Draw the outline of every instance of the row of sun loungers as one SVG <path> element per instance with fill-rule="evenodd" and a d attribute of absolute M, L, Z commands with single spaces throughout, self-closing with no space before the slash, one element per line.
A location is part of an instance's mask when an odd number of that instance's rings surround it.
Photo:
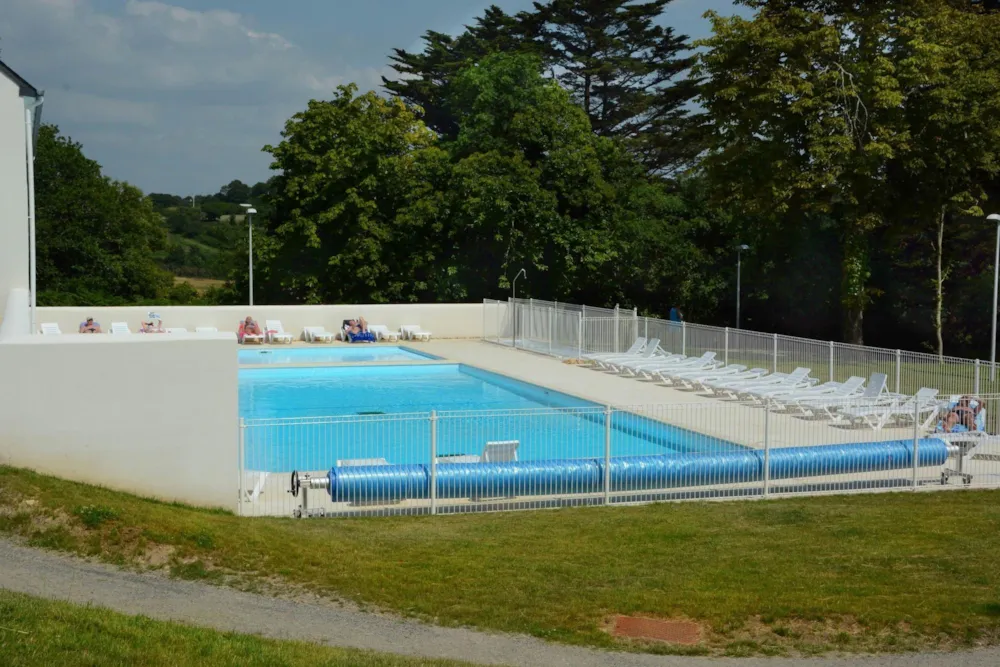
<path fill-rule="evenodd" d="M 401 340 L 428 341 L 432 336 L 431 332 L 424 330 L 418 325 L 403 325 L 398 332 L 390 330 L 386 325 L 371 325 L 367 328 L 375 335 L 377 341 L 395 342 Z M 265 320 L 264 334 L 244 334 L 243 338 L 245 342 L 268 343 L 276 344 L 289 343 L 296 339 L 295 335 L 285 330 L 280 320 Z M 303 329 L 302 340 L 313 343 L 327 343 L 337 340 L 347 340 L 348 336 L 345 330 L 334 332 L 327 331 L 323 326 L 310 326 Z M 109 332 L 114 335 L 125 335 L 133 333 L 126 322 L 112 322 Z M 61 335 L 62 333 L 57 323 L 43 323 L 40 328 L 43 335 Z M 188 328 L 176 327 L 163 330 L 168 334 L 189 334 Z M 217 327 L 197 327 L 194 333 L 218 333 Z"/>
<path fill-rule="evenodd" d="M 864 425 L 876 430 L 891 424 L 916 424 L 925 430 L 931 428 L 943 406 L 937 389 L 923 387 L 913 396 L 889 392 L 885 373 L 873 373 L 869 379 L 854 376 L 843 382 L 830 381 L 820 384 L 818 379 L 810 377 L 811 369 L 800 367 L 788 373 L 770 372 L 764 368 L 748 368 L 741 364 L 726 364 L 716 359 L 716 352 L 707 352 L 699 357 L 688 357 L 663 350 L 658 339 L 638 338 L 627 352 L 584 355 L 583 359 L 595 369 L 654 382 L 683 391 L 692 391 L 726 400 L 737 401 L 807 418 L 826 419 L 837 425 Z"/>

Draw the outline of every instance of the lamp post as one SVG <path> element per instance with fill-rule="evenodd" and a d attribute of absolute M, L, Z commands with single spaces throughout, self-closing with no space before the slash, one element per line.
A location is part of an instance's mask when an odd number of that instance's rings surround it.
<path fill-rule="evenodd" d="M 517 315 L 516 292 L 516 282 L 519 277 L 523 275 L 526 277 L 526 271 L 523 267 L 515 277 L 512 282 L 512 305 L 514 310 L 513 313 L 513 322 L 514 326 L 513 331 L 513 346 L 516 350 L 517 328 Z"/>
<path fill-rule="evenodd" d="M 737 254 L 738 258 L 737 263 L 737 277 L 736 300 L 736 329 L 740 329 L 740 314 L 741 292 L 741 255 L 742 251 L 748 250 L 750 246 L 743 244 L 737 246 Z"/>
<path fill-rule="evenodd" d="M 240 205 L 245 208 L 249 223 L 248 251 L 249 263 L 249 305 L 254 306 L 253 293 L 253 261 L 252 238 L 252 215 L 258 212 L 248 202 Z"/>
<path fill-rule="evenodd" d="M 996 356 L 997 322 L 998 284 L 1000 277 L 1000 214 L 992 214 L 987 216 L 987 220 L 997 222 L 997 235 L 995 256 L 994 271 L 993 310 L 991 345 L 991 381 L 995 381 L 996 371 Z"/>

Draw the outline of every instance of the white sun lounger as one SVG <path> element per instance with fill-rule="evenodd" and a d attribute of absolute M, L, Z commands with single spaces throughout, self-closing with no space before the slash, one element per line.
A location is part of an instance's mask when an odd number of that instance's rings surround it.
<path fill-rule="evenodd" d="M 400 336 L 399 332 L 392 331 L 385 325 L 369 325 L 368 327 L 369 331 L 375 334 L 377 340 L 387 340 L 391 342 L 399 341 Z"/>
<path fill-rule="evenodd" d="M 793 397 L 784 399 L 785 409 L 790 412 L 797 411 L 803 416 L 810 417 L 824 417 L 833 419 L 836 411 L 841 408 L 860 407 L 868 407 L 880 404 L 880 402 L 902 398 L 898 396 L 893 399 L 887 393 L 887 375 L 883 373 L 873 373 L 866 384 L 864 391 L 857 395 L 843 396 L 835 394 L 819 397 Z"/>
<path fill-rule="evenodd" d="M 303 339 L 307 342 L 322 342 L 326 343 L 334 341 L 335 333 L 326 331 L 324 327 L 320 326 L 308 326 L 303 328 Z"/>
<path fill-rule="evenodd" d="M 111 327 L 110 334 L 132 334 L 126 322 L 112 322 Z"/>
<path fill-rule="evenodd" d="M 703 360 L 702 358 L 687 357 L 681 354 L 666 354 L 664 355 L 655 355 L 651 358 L 627 361 L 619 361 L 611 364 L 615 370 L 628 376 L 641 376 L 652 380 L 651 372 L 666 368 L 673 369 L 686 369 L 695 370 Z"/>
<path fill-rule="evenodd" d="M 775 389 L 803 389 L 813 385 L 819 380 L 808 377 L 812 369 L 800 367 L 786 375 L 776 373 L 766 376 L 758 381 L 752 381 L 748 383 L 740 383 L 735 386 L 727 386 L 722 392 L 731 398 L 738 399 L 753 399 L 755 393 Z"/>
<path fill-rule="evenodd" d="M 662 374 L 664 382 L 672 386 L 686 387 L 697 380 L 708 377 L 720 377 L 733 376 L 746 370 L 745 365 L 735 364 L 728 365 L 711 368 L 699 369 L 682 369 Z"/>
<path fill-rule="evenodd" d="M 265 341 L 272 343 L 285 343 L 290 344 L 294 339 L 294 335 L 284 330 L 280 320 L 266 320 L 265 325 Z"/>
<path fill-rule="evenodd" d="M 595 360 L 595 364 L 592 368 L 606 371 L 609 370 L 615 370 L 617 364 L 645 360 L 655 360 L 655 358 L 665 359 L 669 357 L 680 356 L 670 354 L 660 348 L 660 339 L 654 338 L 648 341 L 642 352 L 632 355 L 622 354 Z"/>
<path fill-rule="evenodd" d="M 734 373 L 722 373 L 723 368 L 707 372 L 703 375 L 696 378 L 682 379 L 678 381 L 680 388 L 706 392 L 712 392 L 711 384 L 716 383 L 746 381 L 755 381 L 767 376 L 769 370 L 765 368 L 753 368 L 751 369 Z"/>
<path fill-rule="evenodd" d="M 926 430 L 937 415 L 940 408 L 940 402 L 936 399 L 938 390 L 931 388 L 921 388 L 915 395 L 904 400 L 898 400 L 888 404 L 871 406 L 849 407 L 841 409 L 831 423 L 841 425 L 853 425 L 864 424 L 875 430 L 879 430 L 891 423 L 913 423 L 914 418 L 920 419 L 924 415 L 929 415 L 918 424 Z"/>
<path fill-rule="evenodd" d="M 646 345 L 647 339 L 644 337 L 637 337 L 635 341 L 629 349 L 624 352 L 587 354 L 581 356 L 581 358 L 588 361 L 595 362 L 599 360 L 622 356 L 630 356 L 640 354 Z"/>
<path fill-rule="evenodd" d="M 784 410 L 787 405 L 797 400 L 807 400 L 812 398 L 825 397 L 847 399 L 861 395 L 865 381 L 863 377 L 853 376 L 844 382 L 831 381 L 812 387 L 801 389 L 794 389 L 778 388 L 755 393 L 754 396 L 762 401 L 767 401 L 774 409 Z"/>
<path fill-rule="evenodd" d="M 429 341 L 432 335 L 431 332 L 423 330 L 419 325 L 402 325 L 400 328 L 400 335 L 405 340 L 416 340 Z"/>
<path fill-rule="evenodd" d="M 40 330 L 43 335 L 61 335 L 62 333 L 57 323 L 42 323 L 40 326 Z"/>
<path fill-rule="evenodd" d="M 437 457 L 436 463 L 497 463 L 518 461 L 519 440 L 507 440 L 505 441 L 491 441 L 486 443 L 481 455 L 460 455 Z"/>
<path fill-rule="evenodd" d="M 648 368 L 638 370 L 639 374 L 649 379 L 667 382 L 673 373 L 687 371 L 707 371 L 719 368 L 723 365 L 722 362 L 715 360 L 716 352 L 706 352 L 700 357 L 682 361 L 675 364 L 650 369 Z"/>

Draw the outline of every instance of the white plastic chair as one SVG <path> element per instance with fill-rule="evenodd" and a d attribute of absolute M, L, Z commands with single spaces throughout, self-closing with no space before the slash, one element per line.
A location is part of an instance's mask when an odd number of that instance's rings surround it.
<path fill-rule="evenodd" d="M 420 325 L 402 325 L 400 328 L 400 333 L 403 339 L 410 340 L 416 340 L 429 341 L 432 335 L 432 333 L 421 329 Z"/>
<path fill-rule="evenodd" d="M 293 335 L 284 331 L 280 320 L 266 320 L 265 325 L 266 337 L 265 341 L 272 343 L 291 343 L 294 339 Z"/>
<path fill-rule="evenodd" d="M 391 331 L 386 325 L 369 325 L 368 330 L 376 335 L 377 340 L 387 340 L 391 342 L 395 342 L 399 340 L 400 336 L 398 332 Z"/>
<path fill-rule="evenodd" d="M 61 335 L 62 333 L 57 323 L 41 323 L 41 333 L 44 335 Z"/>
<path fill-rule="evenodd" d="M 330 342 L 334 341 L 335 333 L 326 331 L 321 325 L 316 327 L 304 327 L 303 332 L 303 337 L 306 342 Z"/>
<path fill-rule="evenodd" d="M 132 334 L 126 322 L 112 322 L 111 327 L 110 334 Z"/>

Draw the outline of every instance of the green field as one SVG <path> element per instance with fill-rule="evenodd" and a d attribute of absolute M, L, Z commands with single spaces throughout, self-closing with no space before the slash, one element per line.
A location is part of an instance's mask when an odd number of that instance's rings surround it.
<path fill-rule="evenodd" d="M 119 614 L 103 609 L 48 601 L 0 590 L 0 653 L 5 667 L 26 667 L 38 665 L 76 665 L 82 667 L 133 665 L 173 667 L 285 666 L 290 667 L 460 667 L 466 663 L 406 658 L 355 650 L 333 648 L 297 642 L 269 640 L 241 634 L 220 632 Z"/>
<path fill-rule="evenodd" d="M 436 622 L 529 634 L 552 640 L 598 646 L 622 646 L 602 629 L 611 614 L 635 614 L 696 620 L 706 628 L 706 642 L 696 651 L 733 654 L 805 654 L 834 649 L 855 651 L 964 646 L 997 641 L 1000 628 L 1000 572 L 989 555 L 1000 549 L 1000 492 L 901 493 L 752 502 L 694 503 L 459 516 L 318 520 L 256 519 L 162 503 L 9 468 L 0 468 L 0 531 L 23 536 L 36 545 L 91 555 L 122 565 L 166 567 L 176 576 L 205 579 L 254 589 L 307 587 L 327 595 Z"/>

